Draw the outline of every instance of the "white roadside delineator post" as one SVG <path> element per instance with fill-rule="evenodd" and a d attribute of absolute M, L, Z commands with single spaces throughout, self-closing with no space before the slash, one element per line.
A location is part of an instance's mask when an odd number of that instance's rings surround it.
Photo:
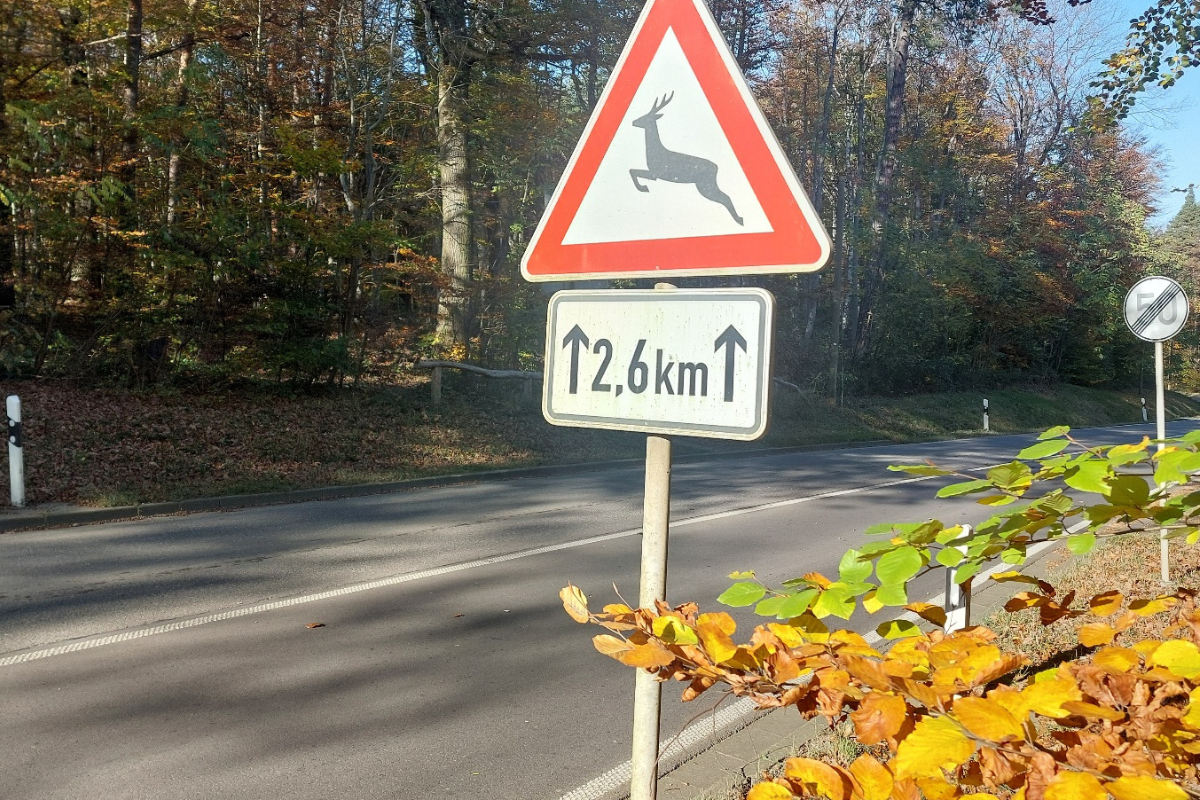
<path fill-rule="evenodd" d="M 989 418 L 989 402 L 987 398 L 983 398 L 983 430 L 985 433 L 990 431 Z"/>
<path fill-rule="evenodd" d="M 970 615 L 972 586 L 972 578 L 961 584 L 954 582 L 955 569 L 946 568 L 945 572 L 946 578 L 944 600 L 944 609 L 946 613 L 946 621 L 943 627 L 944 632 L 948 633 L 968 627 L 971 623 Z M 972 528 L 968 525 L 963 525 L 963 535 L 956 541 L 965 541 L 972 535 Z M 965 555 L 968 547 L 964 544 L 960 545 L 951 543 L 947 546 L 956 548 Z"/>
<path fill-rule="evenodd" d="M 9 463 L 11 494 L 11 502 L 14 507 L 21 508 L 25 507 L 25 486 L 23 452 L 23 437 L 21 421 L 21 405 L 19 396 L 13 395 L 7 397 L 6 403 Z"/>

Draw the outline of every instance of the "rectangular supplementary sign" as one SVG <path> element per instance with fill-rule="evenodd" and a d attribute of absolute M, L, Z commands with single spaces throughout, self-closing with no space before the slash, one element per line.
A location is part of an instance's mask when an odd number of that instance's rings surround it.
<path fill-rule="evenodd" d="M 757 439 L 765 432 L 768 418 L 774 299 L 765 289 L 737 289 L 561 291 L 549 303 L 542 410 L 548 422 L 558 425 L 747 440 Z"/>

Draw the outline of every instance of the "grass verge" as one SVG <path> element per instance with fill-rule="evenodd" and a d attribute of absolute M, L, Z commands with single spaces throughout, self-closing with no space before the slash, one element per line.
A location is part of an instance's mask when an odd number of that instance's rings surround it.
<path fill-rule="evenodd" d="M 296 393 L 279 387 L 252 385 L 199 392 L 172 389 L 144 392 L 106 388 L 84 388 L 62 381 L 4 381 L 0 393 L 21 395 L 26 437 L 27 496 L 31 504 L 58 502 L 102 506 L 374 482 L 513 467 L 642 458 L 645 437 L 635 433 L 553 427 L 543 420 L 538 403 L 523 399 L 519 382 L 493 381 L 452 372 L 444 380 L 442 405 L 431 406 L 427 376 L 417 376 L 405 385 Z M 772 427 L 763 441 L 747 443 L 681 437 L 674 446 L 677 454 L 736 452 L 755 448 L 887 440 L 897 442 L 949 438 L 981 434 L 983 394 L 969 393 L 883 398 L 855 398 L 838 408 L 825 400 L 780 387 L 772 400 Z M 989 393 L 992 433 L 1010 433 L 1066 424 L 1078 427 L 1140 421 L 1140 404 L 1134 395 L 1063 385 L 1051 389 L 1010 389 Z M 1170 417 L 1200 414 L 1200 403 L 1172 394 L 1167 405 Z"/>

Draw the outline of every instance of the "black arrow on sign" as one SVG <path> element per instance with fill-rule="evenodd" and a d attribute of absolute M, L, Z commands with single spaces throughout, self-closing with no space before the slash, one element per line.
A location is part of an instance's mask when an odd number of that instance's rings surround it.
<path fill-rule="evenodd" d="M 578 386 L 579 357 L 580 347 L 588 347 L 590 343 L 588 338 L 577 324 L 575 325 L 563 339 L 563 347 L 571 345 L 571 354 L 569 388 L 569 394 L 576 394 Z"/>
<path fill-rule="evenodd" d="M 747 352 L 747 342 L 732 324 L 715 340 L 715 351 L 719 351 L 722 347 L 726 347 L 725 364 L 724 402 L 732 402 L 734 387 L 734 365 L 737 347 L 741 348 L 743 352 Z"/>

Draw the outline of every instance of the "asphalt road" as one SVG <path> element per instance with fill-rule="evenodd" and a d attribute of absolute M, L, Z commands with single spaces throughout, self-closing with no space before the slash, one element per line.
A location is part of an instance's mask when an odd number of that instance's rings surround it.
<path fill-rule="evenodd" d="M 597 605 L 615 600 L 613 587 L 636 599 L 642 471 L 629 469 L 491 482 L 340 500 L 0 535 L 0 752 L 0 798 L 27 798 L 487 798 L 525 800 L 606 796 L 597 780 L 628 759 L 633 673 L 591 649 L 592 633 L 563 614 L 556 593 L 568 581 L 582 587 Z M 677 465 L 673 477 L 669 599 L 713 605 L 731 570 L 753 568 L 770 583 L 812 570 L 835 572 L 838 558 L 869 524 L 887 520 L 979 519 L 985 511 L 971 502 L 934 500 L 937 483 L 886 471 L 886 465 L 931 459 L 963 470 L 1005 461 L 1034 437 L 992 437 L 965 441 L 751 457 Z M 712 702 L 677 703 L 679 687 L 669 686 L 664 699 L 664 736 L 681 730 Z M 1152 425 L 1082 432 L 1096 444 L 1135 440 Z M 942 588 L 929 579 L 910 595 L 934 594 Z M 1170 426 L 1174 435 L 1197 425 L 1183 421 Z"/>

